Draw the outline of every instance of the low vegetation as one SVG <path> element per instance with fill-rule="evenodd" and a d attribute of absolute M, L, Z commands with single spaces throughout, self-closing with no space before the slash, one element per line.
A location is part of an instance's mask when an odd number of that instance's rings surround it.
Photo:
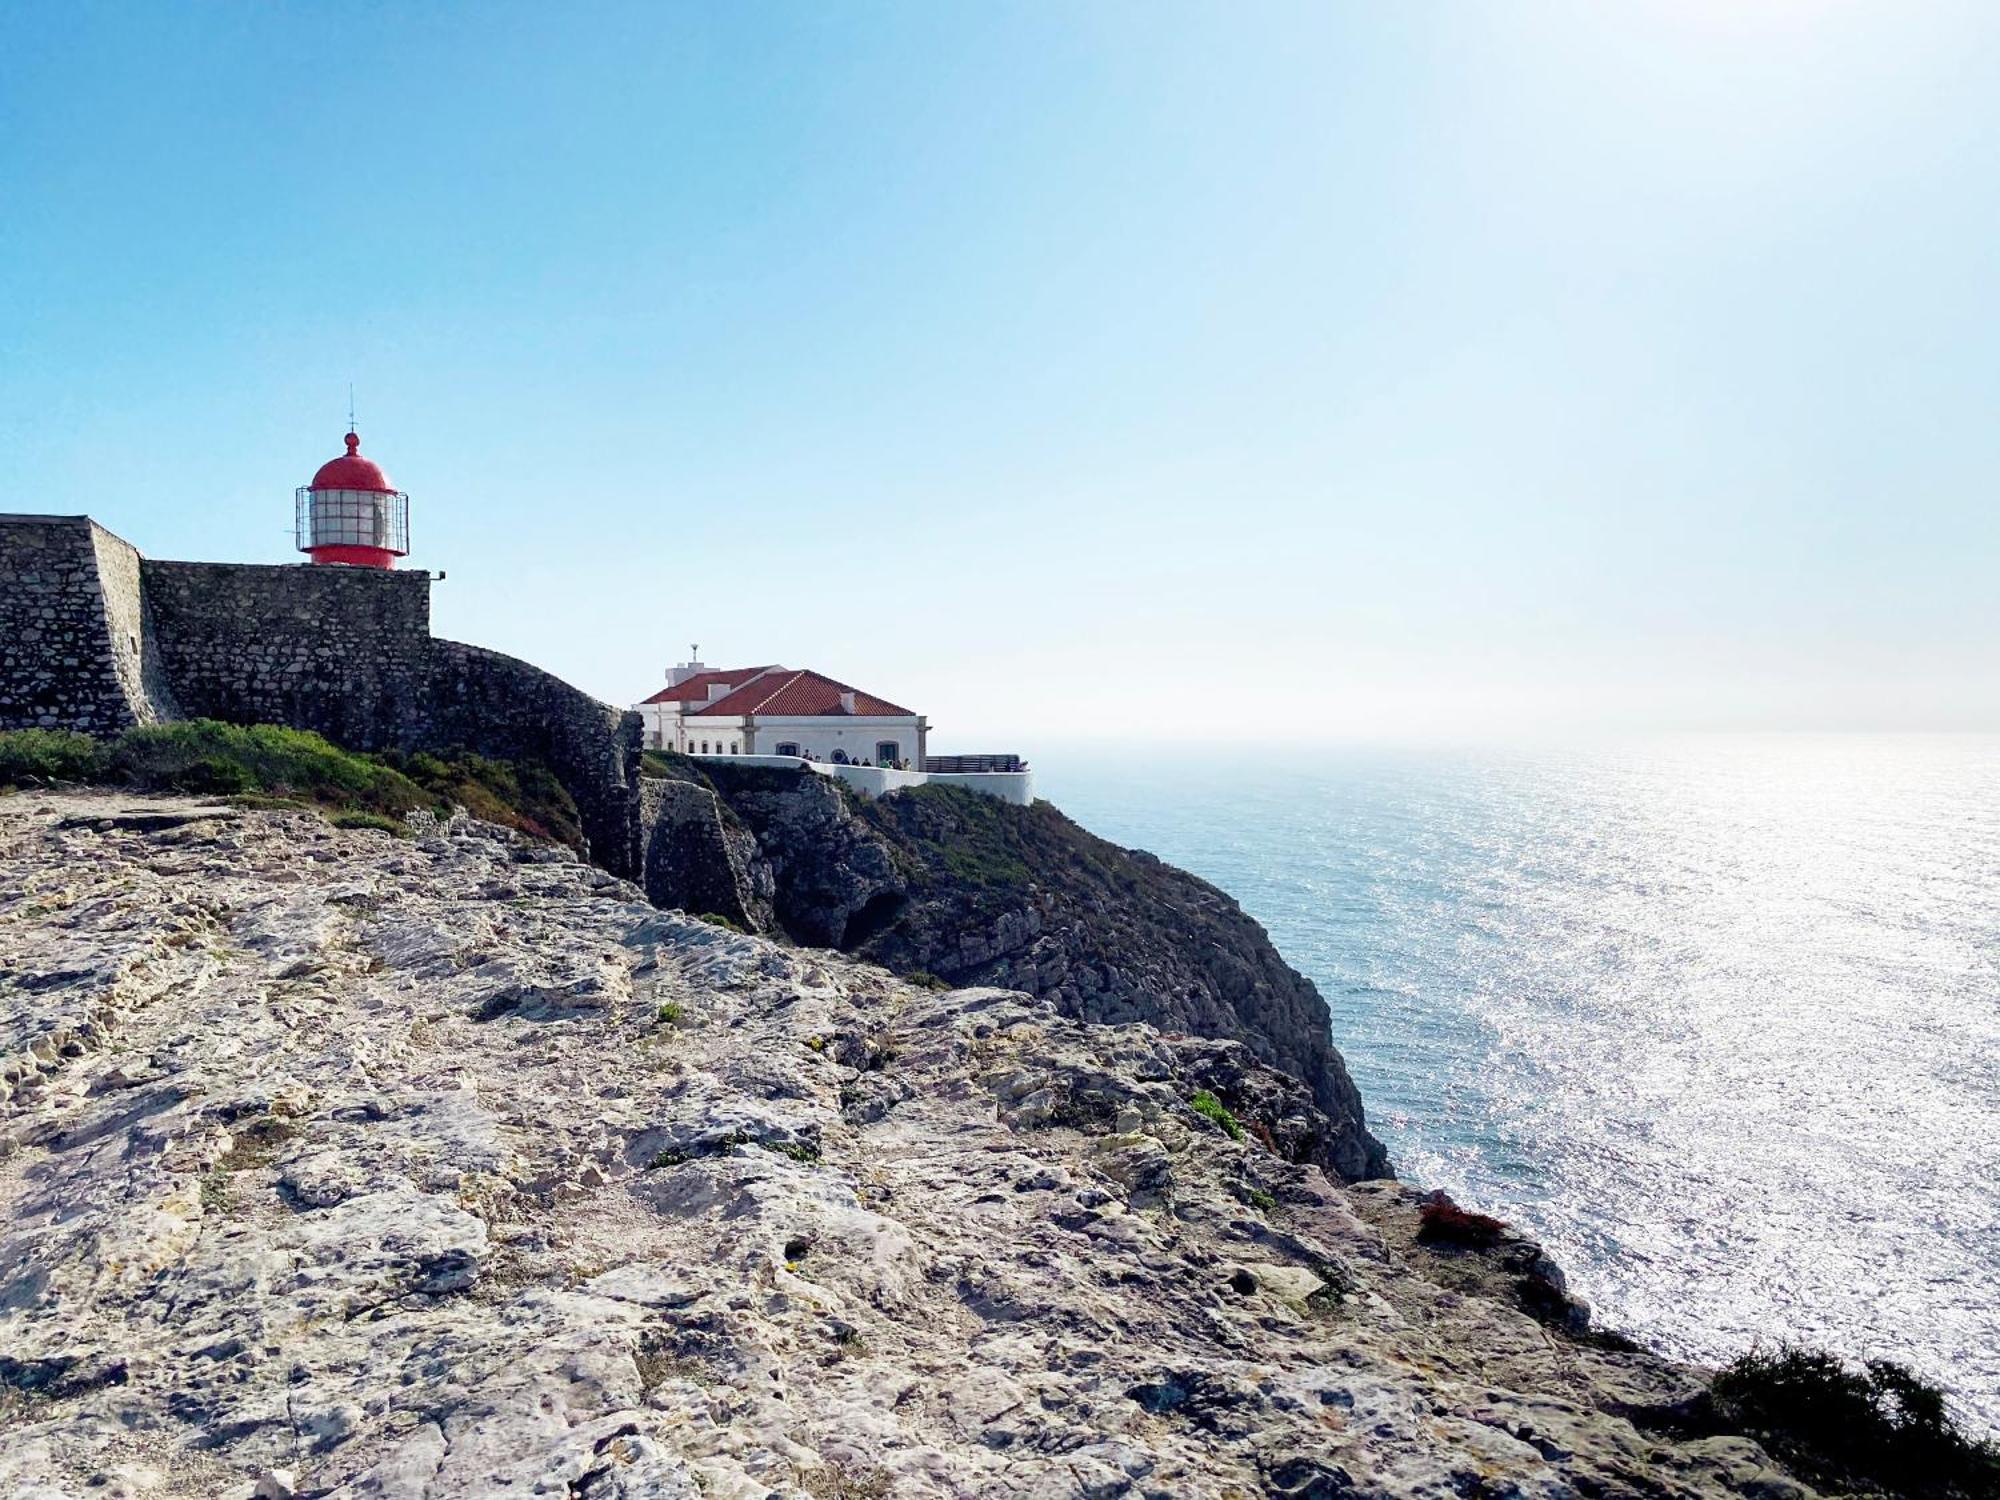
<path fill-rule="evenodd" d="M 1830 1493 L 1894 1496 L 1915 1500 L 1972 1500 L 2000 1496 L 2000 1447 L 1967 1437 L 1952 1421 L 1942 1391 L 1895 1363 L 1875 1360 L 1857 1369 L 1822 1351 L 1784 1345 L 1774 1351 L 1752 1350 L 1716 1374 L 1709 1396 L 1721 1425 L 1751 1434 L 1810 1483 Z"/>
<path fill-rule="evenodd" d="M 420 752 L 404 756 L 390 754 L 380 757 L 383 763 L 402 772 L 433 798 L 463 807 L 474 817 L 581 850 L 585 843 L 579 812 L 573 799 L 552 772 L 538 764 L 498 760 L 463 751 L 442 755 Z"/>
<path fill-rule="evenodd" d="M 1234 1140 L 1240 1141 L 1245 1139 L 1245 1132 L 1241 1124 L 1212 1091 L 1200 1090 L 1193 1095 L 1189 1102 L 1195 1111 L 1215 1124 Z"/>
<path fill-rule="evenodd" d="M 88 781 L 94 778 L 100 757 L 98 742 L 87 735 L 72 732 L 31 729 L 0 734 L 0 787 Z"/>
<path fill-rule="evenodd" d="M 1441 1191 L 1429 1196 L 1420 1208 L 1417 1238 L 1422 1243 L 1451 1245 L 1475 1249 L 1487 1248 L 1499 1243 L 1508 1228 L 1504 1222 L 1491 1216 L 1464 1209 Z"/>
<path fill-rule="evenodd" d="M 274 726 L 236 726 L 207 719 L 137 727 L 107 741 L 63 731 L 30 730 L 0 733 L 0 788 L 76 783 L 125 786 L 136 790 L 227 797 L 253 807 L 313 806 L 328 814 L 338 826 L 399 830 L 406 815 L 422 809 L 443 815 L 459 805 L 476 817 L 580 849 L 584 841 L 575 802 L 544 767 L 499 761 L 464 752 L 370 755 L 344 750 L 315 733 Z"/>

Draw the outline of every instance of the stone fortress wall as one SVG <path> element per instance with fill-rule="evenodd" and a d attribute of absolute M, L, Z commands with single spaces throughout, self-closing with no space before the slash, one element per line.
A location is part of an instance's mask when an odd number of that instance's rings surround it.
<path fill-rule="evenodd" d="M 0 728 L 70 728 L 103 735 L 173 715 L 148 626 L 136 551 L 85 517 L 0 515 Z"/>
<path fill-rule="evenodd" d="M 137 724 L 198 717 L 310 729 L 357 751 L 464 749 L 498 758 L 542 760 L 563 781 L 578 804 L 593 859 L 615 874 L 637 879 L 643 872 L 638 715 L 605 705 L 524 661 L 430 635 L 429 574 L 313 565 L 208 564 L 151 560 L 86 517 L 0 516 L 0 729 L 53 728 L 111 735 Z"/>

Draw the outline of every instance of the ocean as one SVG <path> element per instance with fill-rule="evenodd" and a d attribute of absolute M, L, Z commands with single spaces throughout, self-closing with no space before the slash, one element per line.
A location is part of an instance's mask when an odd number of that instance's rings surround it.
<path fill-rule="evenodd" d="M 1335 1036 L 1400 1176 L 1517 1223 L 1548 1244 L 1603 1324 L 1681 1357 L 1719 1363 L 1759 1341 L 1802 1340 L 1856 1359 L 1895 1358 L 1940 1383 L 1972 1425 L 2000 1431 L 2000 738 L 1716 735 L 1564 750 L 1331 751 L 1279 758 L 1073 750 L 1036 756 L 1038 791 L 1094 832 L 1189 868 L 1235 895 L 1328 1000 Z"/>

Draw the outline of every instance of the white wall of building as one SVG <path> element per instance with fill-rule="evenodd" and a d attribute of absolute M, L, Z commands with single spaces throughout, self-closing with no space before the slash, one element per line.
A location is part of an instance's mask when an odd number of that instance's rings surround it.
<path fill-rule="evenodd" d="M 748 750 L 747 736 L 740 716 L 706 717 L 678 713 L 682 705 L 674 702 L 636 705 L 642 717 L 643 742 L 646 748 L 680 751 L 684 753 L 704 753 L 699 748 L 704 742 L 710 746 L 708 753 L 718 753 L 713 747 L 721 745 L 725 754 L 732 743 L 740 753 Z"/>
<path fill-rule="evenodd" d="M 680 712 L 681 703 L 637 704 L 645 747 L 694 754 L 776 754 L 779 744 L 797 745 L 798 753 L 817 760 L 831 761 L 838 750 L 848 760 L 872 765 L 883 759 L 882 746 L 894 746 L 886 758 L 913 765 L 920 764 L 924 737 L 918 716 L 837 716 L 815 717 L 756 716 L 747 727 L 743 716 L 710 716 Z"/>
<path fill-rule="evenodd" d="M 780 744 L 797 744 L 800 753 L 816 760 L 830 761 L 838 749 L 850 760 L 874 765 L 880 758 L 878 747 L 891 743 L 896 747 L 891 758 L 914 765 L 919 764 L 920 744 L 919 722 L 916 716 L 880 716 L 790 717 L 757 715 L 753 730 L 754 744 L 744 747 L 761 755 L 774 755 Z"/>
<path fill-rule="evenodd" d="M 742 719 L 737 716 L 703 718 L 697 715 L 690 715 L 682 721 L 680 728 L 681 743 L 679 747 L 687 754 L 737 755 L 750 753 L 752 747 Z"/>

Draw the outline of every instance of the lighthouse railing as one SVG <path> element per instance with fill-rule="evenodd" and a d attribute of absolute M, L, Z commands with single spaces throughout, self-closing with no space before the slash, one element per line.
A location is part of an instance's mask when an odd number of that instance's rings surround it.
<path fill-rule="evenodd" d="M 295 540 L 299 551 L 335 546 L 378 548 L 400 556 L 409 553 L 408 496 L 401 492 L 301 488 L 295 492 Z"/>

